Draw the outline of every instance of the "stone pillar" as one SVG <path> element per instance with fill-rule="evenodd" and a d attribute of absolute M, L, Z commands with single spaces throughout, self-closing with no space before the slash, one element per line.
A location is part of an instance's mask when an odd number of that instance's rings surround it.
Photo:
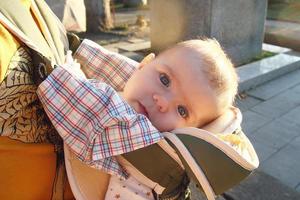
<path fill-rule="evenodd" d="M 183 40 L 194 39 L 200 37 L 213 37 L 217 39 L 231 58 L 234 64 L 238 65 L 248 61 L 255 56 L 261 53 L 263 39 L 265 18 L 266 14 L 267 0 L 180 0 L 150 0 L 150 10 L 151 48 L 156 52 L 160 51 L 171 45 Z"/>
<path fill-rule="evenodd" d="M 110 29 L 113 28 L 114 24 L 112 14 L 111 15 L 110 2 L 112 0 L 84 0 L 85 5 L 86 7 L 87 27 L 87 32 L 92 32 L 96 33 L 100 31 L 105 31 Z"/>

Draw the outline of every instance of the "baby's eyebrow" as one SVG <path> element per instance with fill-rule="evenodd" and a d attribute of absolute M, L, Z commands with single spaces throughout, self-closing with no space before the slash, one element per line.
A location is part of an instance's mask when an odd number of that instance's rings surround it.
<path fill-rule="evenodd" d="M 164 67 L 170 76 L 176 79 L 177 81 L 177 77 L 176 77 L 174 72 L 173 71 L 172 67 L 171 67 L 167 64 L 163 63 L 160 65 L 164 66 Z"/>

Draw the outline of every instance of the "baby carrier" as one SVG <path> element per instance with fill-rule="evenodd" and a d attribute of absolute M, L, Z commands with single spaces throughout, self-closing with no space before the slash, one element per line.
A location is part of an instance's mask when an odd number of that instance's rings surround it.
<path fill-rule="evenodd" d="M 124 154 L 117 159 L 129 173 L 129 174 L 142 183 L 153 189 L 157 199 L 177 199 L 183 197 L 190 179 L 193 179 L 197 184 L 199 189 L 203 191 L 208 199 L 214 199 L 216 195 L 221 194 L 248 176 L 259 164 L 258 158 L 252 144 L 241 130 L 240 126 L 242 118 L 238 108 L 232 107 L 221 116 L 201 129 L 195 128 L 182 128 L 169 132 L 163 133 L 165 139 L 156 144 Z M 88 176 L 89 172 L 93 174 L 95 169 L 77 163 L 76 158 L 65 144 L 65 159 L 67 172 L 71 188 L 76 199 L 88 199 L 85 197 L 92 197 L 92 199 L 97 199 L 97 192 L 87 189 L 89 185 L 94 185 L 99 179 L 95 173 L 93 180 L 85 181 L 79 178 L 82 176 Z M 83 72 L 88 66 L 89 53 L 85 50 L 83 55 L 79 49 L 83 46 L 88 46 L 95 54 L 103 54 L 107 64 L 113 58 L 114 63 L 118 63 L 123 66 L 137 66 L 136 62 L 130 59 L 115 53 L 110 52 L 95 43 L 85 39 L 75 54 L 75 58 L 82 64 Z"/>

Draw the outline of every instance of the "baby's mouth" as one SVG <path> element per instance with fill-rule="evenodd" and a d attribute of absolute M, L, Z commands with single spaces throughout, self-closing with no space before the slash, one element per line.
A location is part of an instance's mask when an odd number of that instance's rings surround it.
<path fill-rule="evenodd" d="M 138 104 L 139 106 L 138 113 L 145 115 L 147 117 L 148 117 L 148 113 L 146 108 L 139 102 Z"/>

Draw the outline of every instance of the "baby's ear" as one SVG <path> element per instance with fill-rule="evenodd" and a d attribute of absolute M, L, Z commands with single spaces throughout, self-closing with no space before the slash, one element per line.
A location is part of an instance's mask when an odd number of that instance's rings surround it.
<path fill-rule="evenodd" d="M 153 53 L 148 54 L 146 57 L 145 56 L 138 66 L 138 69 L 140 69 L 144 66 L 149 63 L 155 58 L 155 54 Z"/>

